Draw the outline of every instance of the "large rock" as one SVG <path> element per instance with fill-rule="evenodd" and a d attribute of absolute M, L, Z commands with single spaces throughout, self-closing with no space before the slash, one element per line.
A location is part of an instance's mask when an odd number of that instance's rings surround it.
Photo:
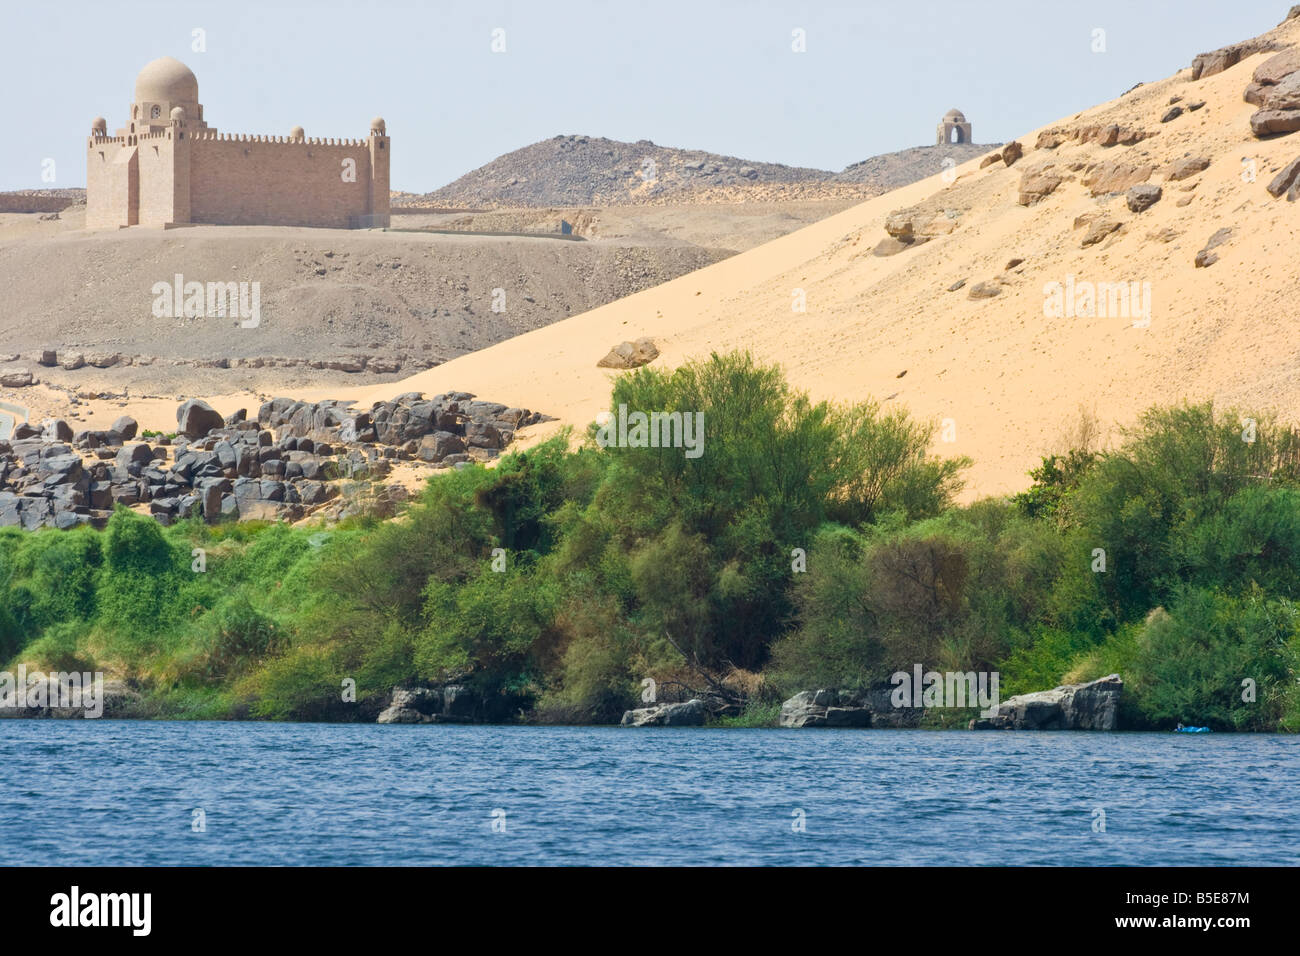
<path fill-rule="evenodd" d="M 1025 206 L 1030 206 L 1040 202 L 1053 192 L 1063 181 L 1062 177 L 1053 172 L 1050 165 L 1029 168 L 1023 173 L 1019 187 L 1018 204 Z"/>
<path fill-rule="evenodd" d="M 379 714 L 377 722 L 382 724 L 393 723 L 433 723 L 435 716 L 441 712 L 443 705 L 442 693 L 438 689 L 422 688 L 407 689 L 395 688 L 392 694 L 390 706 Z"/>
<path fill-rule="evenodd" d="M 1186 179 L 1203 171 L 1211 165 L 1211 160 L 1207 157 L 1184 157 L 1172 163 L 1164 170 L 1166 181 L 1180 181 Z"/>
<path fill-rule="evenodd" d="M 138 424 L 135 419 L 127 415 L 123 415 L 114 420 L 109 430 L 117 433 L 123 441 L 131 440 L 136 436 L 138 429 Z"/>
<path fill-rule="evenodd" d="M 1146 211 L 1162 198 L 1162 187 L 1152 184 L 1140 184 L 1131 188 L 1126 195 L 1126 204 L 1131 211 L 1136 213 Z"/>
<path fill-rule="evenodd" d="M 1281 111 L 1264 109 L 1253 114 L 1250 119 L 1252 133 L 1258 138 L 1300 130 L 1300 110 Z"/>
<path fill-rule="evenodd" d="M 9 388 L 20 388 L 30 386 L 34 384 L 34 378 L 33 373 L 29 370 L 12 370 L 0 372 L 0 387 Z"/>
<path fill-rule="evenodd" d="M 969 723 L 969 729 L 1054 730 L 1089 730 L 1112 731 L 1118 729 L 1118 706 L 1124 683 L 1116 673 L 1089 683 L 1059 686 L 1050 690 L 1015 696 L 1001 703 L 995 716 L 975 718 Z"/>
<path fill-rule="evenodd" d="M 692 699 L 683 703 L 666 703 L 647 708 L 636 709 L 625 712 L 621 721 L 622 726 L 638 727 L 649 726 L 700 726 L 705 723 L 706 709 L 704 702 L 699 699 Z"/>
<path fill-rule="evenodd" d="M 1267 191 L 1275 197 L 1279 197 L 1286 193 L 1289 201 L 1295 201 L 1300 190 L 1300 157 L 1289 163 L 1267 186 Z"/>
<path fill-rule="evenodd" d="M 804 691 L 784 702 L 779 715 L 779 725 L 788 728 L 823 727 L 847 727 L 864 728 L 872 725 L 872 712 L 861 704 L 847 699 L 841 702 L 841 691 L 821 689 L 815 691 Z"/>
<path fill-rule="evenodd" d="M 1277 54 L 1264 61 L 1254 72 L 1252 78 L 1254 83 L 1264 87 L 1275 86 L 1292 74 L 1300 70 L 1300 48 L 1293 48 Z"/>
<path fill-rule="evenodd" d="M 224 427 L 224 418 L 205 402 L 199 399 L 191 399 L 182 403 L 177 411 L 178 432 L 191 439 L 202 438 L 215 429 Z"/>
<path fill-rule="evenodd" d="M 1300 109 L 1300 71 L 1286 77 L 1277 84 L 1265 90 L 1262 106 L 1265 110 L 1292 111 Z"/>
<path fill-rule="evenodd" d="M 1124 193 L 1134 186 L 1146 182 L 1154 171 L 1154 166 L 1146 163 L 1135 164 L 1113 161 L 1105 161 L 1096 164 L 1086 170 L 1082 180 L 1083 184 L 1088 187 L 1093 197 L 1112 194 Z"/>
<path fill-rule="evenodd" d="M 657 358 L 660 353 L 654 343 L 646 336 L 633 341 L 625 341 L 613 347 L 609 353 L 597 363 L 598 367 L 620 369 L 633 369 L 647 364 Z"/>

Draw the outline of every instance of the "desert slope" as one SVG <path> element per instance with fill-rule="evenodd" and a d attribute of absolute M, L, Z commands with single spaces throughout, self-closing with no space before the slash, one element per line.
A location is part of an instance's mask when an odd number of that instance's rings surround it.
<path fill-rule="evenodd" d="M 1192 82 L 1190 69 L 1048 126 L 1068 131 L 1111 124 L 1144 130 L 1148 137 L 1131 146 L 1073 142 L 1037 149 L 1040 129 L 1018 138 L 1027 153 L 1016 165 L 965 163 L 952 184 L 939 175 L 882 196 L 708 268 L 392 384 L 347 393 L 360 401 L 389 397 L 397 391 L 464 389 L 554 415 L 582 427 L 605 405 L 611 376 L 594 364 L 614 342 L 648 334 L 659 344 L 666 367 L 717 350 L 744 348 L 784 366 L 793 382 L 820 397 L 842 400 L 874 397 L 903 403 L 917 415 L 955 420 L 956 442 L 936 445 L 937 452 L 973 456 L 968 495 L 1003 493 L 1024 486 L 1026 472 L 1083 404 L 1094 409 L 1103 422 L 1130 422 L 1148 405 L 1192 398 L 1275 410 L 1290 419 L 1300 407 L 1300 344 L 1295 313 L 1297 230 L 1300 207 L 1265 191 L 1275 173 L 1300 154 L 1300 135 L 1256 140 L 1248 122 L 1256 107 L 1241 99 L 1253 71 L 1272 54 L 1256 54 L 1224 72 Z M 1072 276 L 1081 281 L 1150 283 L 1151 326 L 1135 329 L 1132 318 L 1045 317 L 1044 287 Z M 955 212 L 953 232 L 886 258 L 872 255 L 891 211 L 920 204 Z M 1093 196 L 1083 181 L 1099 163 L 1154 166 L 1148 181 L 1163 188 L 1163 198 L 1146 212 L 1131 213 L 1122 194 Z M 1036 206 L 1018 203 L 1022 176 L 1043 162 L 1053 162 L 1066 181 Z M 1208 169 L 1184 179 L 1166 182 L 1167 164 L 1197 156 L 1211 160 Z M 1231 228 L 1214 265 L 1198 269 L 1193 260 L 1212 234 Z M 1089 218 L 1110 218 L 1122 227 L 1103 241 L 1084 248 Z M 1290 20 L 1267 35 L 1289 46 L 1300 41 L 1300 20 Z M 1173 97 L 1206 105 L 1162 124 Z M 970 287 L 987 280 L 1001 283 L 1002 293 L 990 299 L 969 298 Z M 792 289 L 806 291 L 807 313 L 791 312 Z M 1255 161 L 1255 179 L 1243 175 L 1243 157 Z"/>

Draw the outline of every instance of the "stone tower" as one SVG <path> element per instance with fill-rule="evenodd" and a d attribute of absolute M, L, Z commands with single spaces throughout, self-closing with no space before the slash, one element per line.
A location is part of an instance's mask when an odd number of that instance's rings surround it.
<path fill-rule="evenodd" d="M 940 145 L 952 143 L 963 144 L 972 142 L 972 128 L 962 112 L 954 108 L 946 113 L 937 128 L 936 145 Z"/>

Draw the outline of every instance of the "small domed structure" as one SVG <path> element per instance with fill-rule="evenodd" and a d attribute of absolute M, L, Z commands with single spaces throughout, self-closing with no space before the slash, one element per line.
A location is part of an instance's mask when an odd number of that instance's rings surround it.
<path fill-rule="evenodd" d="M 386 134 L 386 125 L 383 118 L 378 116 L 371 120 L 370 128 L 372 133 Z"/>
<path fill-rule="evenodd" d="M 300 142 L 305 140 L 305 132 L 302 126 L 295 125 L 291 128 L 289 136 L 291 141 Z"/>
<path fill-rule="evenodd" d="M 936 146 L 951 143 L 961 144 L 972 142 L 972 127 L 960 110 L 953 108 L 945 114 L 937 128 L 936 135 Z"/>
<path fill-rule="evenodd" d="M 103 135 L 107 135 L 106 118 L 98 116 L 92 120 L 92 133 Z"/>
<path fill-rule="evenodd" d="M 171 122 L 175 125 L 183 125 L 186 115 L 186 113 L 183 107 L 177 106 L 172 108 L 169 115 Z"/>
<path fill-rule="evenodd" d="M 181 62 L 171 57 L 162 57 L 147 64 L 138 74 L 135 85 L 135 102 L 166 104 L 198 103 L 198 87 L 196 75 Z"/>

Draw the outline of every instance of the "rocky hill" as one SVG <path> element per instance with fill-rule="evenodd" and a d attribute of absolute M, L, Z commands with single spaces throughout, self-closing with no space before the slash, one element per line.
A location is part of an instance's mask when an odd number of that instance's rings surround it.
<path fill-rule="evenodd" d="M 851 165 L 834 177 L 836 182 L 865 184 L 884 192 L 904 186 L 944 171 L 946 162 L 951 161 L 952 166 L 960 165 L 971 159 L 985 155 L 999 148 L 1001 144 L 949 144 L 945 145 L 921 146 L 875 156 Z"/>
<path fill-rule="evenodd" d="M 690 192 L 699 188 L 731 187 L 746 184 L 828 182 L 834 175 L 827 171 L 751 161 L 704 151 L 663 147 L 646 140 L 632 143 L 581 135 L 560 135 L 506 154 L 421 198 L 427 203 L 446 206 L 623 204 Z"/>
<path fill-rule="evenodd" d="M 85 188 L 50 188 L 48 189 L 30 189 L 5 192 L 0 192 L 0 213 L 55 213 L 74 205 L 85 203 Z"/>
<path fill-rule="evenodd" d="M 394 205 L 425 207 L 505 207 L 797 201 L 870 197 L 942 171 L 946 158 L 958 164 L 998 147 L 973 144 L 917 147 L 869 158 L 839 172 L 758 162 L 702 151 L 662 147 L 645 140 L 634 143 L 572 135 L 555 137 L 508 153 L 434 192 L 421 196 L 406 193 L 394 196 Z"/>

